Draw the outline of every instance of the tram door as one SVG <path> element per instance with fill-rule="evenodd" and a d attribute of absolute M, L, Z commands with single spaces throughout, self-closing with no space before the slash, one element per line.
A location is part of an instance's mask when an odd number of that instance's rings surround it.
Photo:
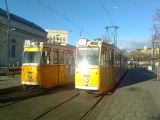
<path fill-rule="evenodd" d="M 65 70 L 64 57 L 64 51 L 59 51 L 59 59 L 58 72 L 59 73 L 58 76 L 59 81 L 59 85 L 65 84 L 65 79 L 64 81 L 65 77 L 64 79 Z"/>
<path fill-rule="evenodd" d="M 59 85 L 59 57 L 58 50 L 53 50 L 53 67 L 51 68 L 53 68 L 52 72 L 52 76 L 54 76 L 53 79 L 55 83 L 55 85 Z"/>
<path fill-rule="evenodd" d="M 72 79 L 74 71 L 73 66 L 74 68 L 73 63 L 73 53 L 71 51 L 67 51 L 65 57 L 66 70 L 65 71 L 65 79 L 67 83 L 68 83 L 73 80 L 73 77 Z"/>
<path fill-rule="evenodd" d="M 106 91 L 107 87 L 107 77 L 106 64 L 106 52 L 105 48 L 102 48 L 101 52 L 101 56 L 100 63 L 101 63 L 100 68 L 100 76 L 101 80 L 100 78 L 100 84 L 102 92 L 105 91 Z"/>
<path fill-rule="evenodd" d="M 115 71 L 116 77 L 115 75 L 116 79 L 115 77 L 116 80 L 116 82 L 117 84 L 120 77 L 120 66 L 121 62 L 120 64 L 121 59 L 120 54 L 118 51 L 115 51 L 115 62 L 114 63 Z"/>
<path fill-rule="evenodd" d="M 112 50 L 108 48 L 106 50 L 106 76 L 107 86 L 107 90 L 111 89 L 112 73 L 113 75 L 112 70 L 113 72 L 112 63 Z"/>

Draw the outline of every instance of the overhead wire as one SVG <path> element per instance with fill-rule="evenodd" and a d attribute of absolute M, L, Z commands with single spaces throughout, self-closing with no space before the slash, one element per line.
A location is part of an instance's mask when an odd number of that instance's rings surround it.
<path fill-rule="evenodd" d="M 112 19 L 108 11 L 104 5 L 102 4 L 101 0 L 97 0 L 99 4 L 102 8 L 107 16 L 112 26 L 114 26 L 113 23 Z M 108 38 L 109 40 L 112 35 L 114 38 L 115 34 L 109 29 L 108 30 L 109 33 L 110 31 L 111 35 L 110 37 L 108 33 Z"/>
<path fill-rule="evenodd" d="M 37 0 L 39 3 L 40 4 L 44 7 L 53 12 L 64 19 L 65 20 L 71 24 L 75 26 L 79 29 L 80 29 L 80 32 L 82 28 L 81 25 L 78 24 L 74 22 L 63 14 L 63 13 L 60 12 L 51 7 L 40 0 Z M 87 31 L 83 28 L 83 33 L 85 30 L 86 33 L 91 35 L 94 36 L 93 34 Z"/>
<path fill-rule="evenodd" d="M 102 3 L 101 0 L 97 0 L 99 4 L 102 8 L 106 14 L 111 24 L 112 26 L 113 24 L 113 22 L 111 17 L 108 11 Z"/>

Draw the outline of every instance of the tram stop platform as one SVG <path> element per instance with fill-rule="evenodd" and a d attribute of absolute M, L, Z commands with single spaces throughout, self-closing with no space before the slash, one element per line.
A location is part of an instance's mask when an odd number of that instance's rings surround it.
<path fill-rule="evenodd" d="M 21 89 L 21 87 L 20 74 L 18 75 L 14 75 L 14 78 L 12 75 L 6 76 L 0 76 L 0 94 L 7 93 L 8 92 L 15 91 Z"/>
<path fill-rule="evenodd" d="M 118 87 L 112 95 L 109 95 L 105 96 L 101 103 L 100 103 L 90 116 L 89 119 L 104 120 L 160 120 L 160 81 L 157 80 L 155 74 L 149 71 L 145 70 L 130 69 L 121 81 Z"/>

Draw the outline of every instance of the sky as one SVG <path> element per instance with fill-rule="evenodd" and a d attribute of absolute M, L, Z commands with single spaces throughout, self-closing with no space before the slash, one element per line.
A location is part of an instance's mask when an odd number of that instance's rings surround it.
<path fill-rule="evenodd" d="M 122 49 L 126 49 L 130 51 L 138 48 L 142 48 L 146 45 L 151 48 L 151 42 L 152 30 L 151 30 L 153 23 L 153 16 L 158 8 L 160 10 L 160 0 L 7 0 L 9 9 L 10 12 L 15 14 L 28 20 L 40 26 L 45 29 L 51 29 L 64 30 L 68 31 L 69 37 L 69 44 L 75 45 L 80 38 L 81 33 L 81 37 L 93 40 L 94 39 L 99 38 L 105 35 L 107 36 L 105 26 L 116 26 L 120 27 L 117 30 L 118 40 L 117 38 L 118 47 Z M 4 0 L 0 0 L 0 8 L 6 9 L 5 5 Z"/>

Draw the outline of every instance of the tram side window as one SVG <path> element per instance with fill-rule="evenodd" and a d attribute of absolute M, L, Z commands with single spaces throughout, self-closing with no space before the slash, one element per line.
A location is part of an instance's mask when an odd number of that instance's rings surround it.
<path fill-rule="evenodd" d="M 112 66 L 112 51 L 111 50 L 107 50 L 106 53 L 106 66 L 108 67 Z"/>
<path fill-rule="evenodd" d="M 102 52 L 101 57 L 101 66 L 104 67 L 105 67 L 105 63 L 106 59 L 105 52 Z"/>
<path fill-rule="evenodd" d="M 66 53 L 65 58 L 65 63 L 67 64 L 71 64 L 69 65 L 73 64 L 73 60 L 74 61 L 72 53 Z"/>
<path fill-rule="evenodd" d="M 68 59 L 68 64 L 72 64 L 73 62 L 73 58 L 72 54 L 69 54 Z"/>
<path fill-rule="evenodd" d="M 64 52 L 60 52 L 59 54 L 60 58 L 59 60 L 60 64 L 64 64 Z"/>
<path fill-rule="evenodd" d="M 42 64 L 50 64 L 50 52 L 48 51 L 43 51 L 42 54 Z"/>
<path fill-rule="evenodd" d="M 67 64 L 68 64 L 68 53 L 65 53 L 65 59 L 64 63 Z"/>
<path fill-rule="evenodd" d="M 121 60 L 120 55 L 117 51 L 115 54 L 115 65 L 118 66 L 120 65 L 120 58 Z"/>
<path fill-rule="evenodd" d="M 56 51 L 54 51 L 54 64 L 58 64 L 58 52 Z"/>
<path fill-rule="evenodd" d="M 121 65 L 122 63 L 123 65 L 127 63 L 127 61 L 124 56 L 121 57 L 122 59 Z"/>
<path fill-rule="evenodd" d="M 125 63 L 124 58 L 125 57 L 121 56 L 121 64 L 123 65 Z"/>

